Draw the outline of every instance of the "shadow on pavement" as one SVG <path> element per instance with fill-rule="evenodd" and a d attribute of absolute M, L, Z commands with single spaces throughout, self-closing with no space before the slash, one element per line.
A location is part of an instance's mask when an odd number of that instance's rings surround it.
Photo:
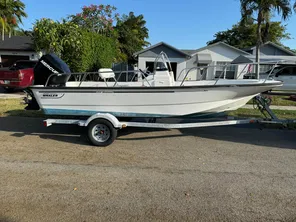
<path fill-rule="evenodd" d="M 292 130 L 282 129 L 262 129 L 261 131 L 258 125 L 242 125 L 238 126 L 229 126 L 206 128 L 201 128 L 194 130 L 184 129 L 180 131 L 184 134 L 204 138 L 232 142 L 262 146 L 278 148 L 292 149 L 296 149 L 296 131 Z"/>
<path fill-rule="evenodd" d="M 69 143 L 73 143 L 83 145 L 90 145 L 86 133 L 86 127 L 80 127 L 76 125 L 53 125 L 49 127 L 44 127 L 43 122 L 44 118 L 19 117 L 17 116 L 9 116 L 0 118 L 0 131 L 12 132 L 11 136 L 20 138 L 29 135 L 36 135 L 43 139 L 48 139 L 60 141 Z M 118 138 L 127 135 L 132 134 L 136 132 L 146 132 L 159 131 L 163 131 L 166 129 L 152 129 L 136 128 L 138 129 L 132 128 L 126 128 L 118 131 Z"/>
<path fill-rule="evenodd" d="M 258 125 L 244 125 L 239 126 L 234 126 L 212 127 L 188 129 L 180 129 L 181 134 L 173 135 L 168 135 L 152 136 L 148 132 L 167 131 L 164 129 L 136 128 L 126 128 L 118 131 L 118 140 L 124 140 L 126 141 L 156 139 L 162 138 L 177 137 L 192 136 L 216 140 L 224 141 L 247 144 L 277 148 L 296 149 L 296 136 L 295 131 L 289 130 L 267 129 L 260 130 Z M 28 135 L 36 135 L 43 139 L 48 139 L 83 145 L 90 145 L 86 135 L 86 128 L 73 125 L 54 125 L 50 127 L 43 127 L 43 118 L 13 117 L 4 117 L 0 119 L 0 131 L 12 132 L 11 136 L 18 137 L 22 137 Z M 125 136 L 138 132 L 147 133 L 147 135 L 135 138 Z"/>
<path fill-rule="evenodd" d="M 0 214 L 0 222 L 14 222 L 16 221 L 8 218 L 9 217 L 2 216 Z"/>
<path fill-rule="evenodd" d="M 84 128 L 74 125 L 54 125 L 50 127 L 45 127 L 43 124 L 43 118 L 18 117 L 14 117 L 4 117 L 0 118 L 0 131 L 12 132 L 11 136 L 18 137 L 22 137 L 28 135 L 36 135 L 44 139 L 51 139 L 59 141 L 72 143 L 84 145 L 89 145 L 87 138 L 85 134 Z"/>
<path fill-rule="evenodd" d="M 175 137 L 192 136 L 222 141 L 226 141 L 230 142 L 248 144 L 262 146 L 278 148 L 292 149 L 296 149 L 296 130 L 278 129 L 260 129 L 259 125 L 238 125 L 236 126 L 231 126 L 209 127 L 198 128 L 184 129 L 178 129 L 182 134 L 175 135 Z M 174 137 L 174 135 L 160 136 L 148 136 L 133 138 L 118 138 L 118 140 L 141 140 L 154 139 Z M 149 132 L 140 128 L 127 128 L 125 133 L 125 135 L 143 130 L 142 132 Z"/>

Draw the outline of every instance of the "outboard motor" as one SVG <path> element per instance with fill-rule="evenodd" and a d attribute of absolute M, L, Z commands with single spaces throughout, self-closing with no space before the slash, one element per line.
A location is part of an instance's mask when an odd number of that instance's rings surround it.
<path fill-rule="evenodd" d="M 65 84 L 70 77 L 70 72 L 71 72 L 67 64 L 61 59 L 56 55 L 53 53 L 49 54 L 47 54 L 41 57 L 38 62 L 34 68 L 34 85 L 45 85 L 50 75 L 54 73 L 59 74 L 64 74 L 62 75 L 55 75 L 51 76 L 48 82 L 48 86 L 65 86 Z"/>
<path fill-rule="evenodd" d="M 34 71 L 34 85 L 40 85 L 45 86 L 46 82 L 48 87 L 63 87 L 71 76 L 70 72 L 71 72 L 67 64 L 55 54 L 51 53 L 52 54 L 47 54 L 41 57 L 36 65 L 35 64 Z M 31 99 L 25 98 L 25 103 L 29 105 L 24 109 L 29 110 L 39 110 L 40 108 L 30 88 L 29 88 L 25 90 L 27 94 L 31 97 Z M 55 73 L 60 75 L 51 75 Z"/>

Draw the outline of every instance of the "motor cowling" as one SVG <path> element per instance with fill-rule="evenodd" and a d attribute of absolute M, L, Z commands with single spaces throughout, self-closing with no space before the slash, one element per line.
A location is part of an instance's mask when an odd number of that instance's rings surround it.
<path fill-rule="evenodd" d="M 48 83 L 47 86 L 64 86 L 71 74 L 70 68 L 68 66 L 64 61 L 55 54 L 54 53 L 50 53 L 45 55 L 40 58 L 38 62 L 35 66 L 34 69 L 34 85 L 45 85 L 48 79 Z M 64 74 L 62 75 L 56 75 L 50 76 L 53 74 Z"/>

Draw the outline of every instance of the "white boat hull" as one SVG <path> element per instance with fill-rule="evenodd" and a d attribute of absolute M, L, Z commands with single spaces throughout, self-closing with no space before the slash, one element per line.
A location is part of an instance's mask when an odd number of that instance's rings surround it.
<path fill-rule="evenodd" d="M 93 87 L 67 87 L 59 89 L 57 88 L 32 87 L 31 89 L 40 107 L 46 114 L 53 115 L 64 115 L 89 116 L 99 112 L 104 113 L 110 113 L 118 117 L 168 117 L 192 115 L 198 114 L 203 115 L 214 114 L 237 109 L 243 106 L 253 97 L 262 92 L 267 91 L 276 86 L 276 84 L 250 84 L 241 85 L 211 85 L 176 87 L 132 87 L 128 88 L 118 87 L 101 87 L 97 88 Z"/>

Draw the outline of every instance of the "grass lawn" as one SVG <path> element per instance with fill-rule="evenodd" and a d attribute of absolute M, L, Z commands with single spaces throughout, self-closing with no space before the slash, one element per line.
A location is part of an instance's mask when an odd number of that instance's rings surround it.
<path fill-rule="evenodd" d="M 241 117 L 249 117 L 260 118 L 264 118 L 264 117 L 259 110 L 252 109 L 248 109 L 242 108 L 235 111 L 232 111 L 228 113 L 230 116 Z M 296 119 L 296 111 L 286 110 L 272 110 L 276 115 L 278 118 L 283 119 Z"/>
<path fill-rule="evenodd" d="M 275 95 L 264 95 L 262 96 L 267 96 L 272 98 L 272 100 L 271 105 L 278 106 L 296 106 L 296 101 L 289 100 L 289 96 Z M 253 101 L 251 100 L 247 103 L 249 104 L 253 104 Z"/>
<path fill-rule="evenodd" d="M 25 104 L 21 104 L 22 100 L 20 99 L 0 99 L 0 117 L 9 116 L 14 116 L 33 117 L 40 117 L 45 116 L 39 111 L 28 111 L 24 109 L 26 106 Z"/>

